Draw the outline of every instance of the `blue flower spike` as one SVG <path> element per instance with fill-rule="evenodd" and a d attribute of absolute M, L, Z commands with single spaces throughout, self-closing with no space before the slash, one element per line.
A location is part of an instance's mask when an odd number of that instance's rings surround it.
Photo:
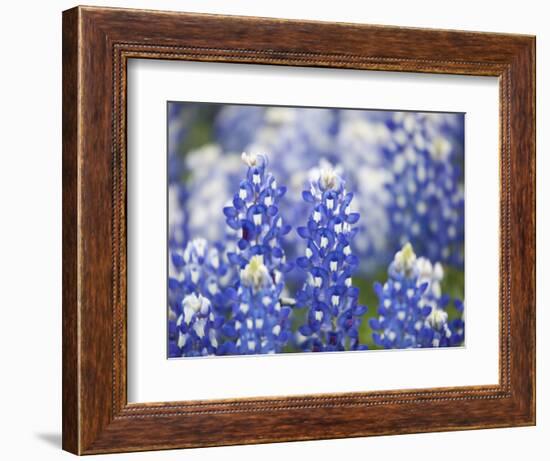
<path fill-rule="evenodd" d="M 306 323 L 299 328 L 298 341 L 304 351 L 338 351 L 367 349 L 359 341 L 359 327 L 367 306 L 358 305 L 358 289 L 352 286 L 352 276 L 358 264 L 358 259 L 352 254 L 352 241 L 356 231 L 352 226 L 359 221 L 359 214 L 351 211 L 351 205 L 353 194 L 346 191 L 344 181 L 337 170 L 324 160 L 319 167 L 310 173 L 310 188 L 302 193 L 302 197 L 310 206 L 310 214 L 306 226 L 297 228 L 298 235 L 305 240 L 305 255 L 297 258 L 296 264 L 308 273 L 306 282 L 297 295 L 298 307 L 307 307 Z"/>
<path fill-rule="evenodd" d="M 388 269 L 388 280 L 384 285 L 376 284 L 375 290 L 379 300 L 378 317 L 371 319 L 370 324 L 373 330 L 373 339 L 376 345 L 389 349 L 441 347 L 460 346 L 464 340 L 464 323 L 462 317 L 449 322 L 449 314 L 447 308 L 449 297 L 441 293 L 441 285 L 444 275 L 443 268 L 440 263 L 433 264 L 424 257 L 417 258 L 411 243 L 406 243 L 396 254 Z M 463 307 L 462 301 L 455 301 L 457 312 L 462 313 Z"/>
<path fill-rule="evenodd" d="M 183 251 L 174 246 L 170 250 L 171 259 L 170 263 L 169 292 L 168 300 L 169 304 L 169 356 L 184 356 L 207 355 L 216 353 L 219 343 L 217 331 L 222 323 L 224 312 L 228 310 L 227 289 L 223 282 L 229 269 L 222 256 L 223 252 L 221 247 L 208 244 L 206 240 L 198 238 L 189 242 Z"/>
<path fill-rule="evenodd" d="M 461 157 L 462 150 L 452 138 L 459 135 L 445 123 L 446 119 L 443 115 L 397 112 L 386 122 L 392 134 L 391 141 L 383 148 L 389 167 L 393 174 L 393 179 L 386 187 L 391 197 L 387 210 L 391 226 L 393 245 L 402 245 L 410 241 L 420 253 L 429 258 L 459 267 L 463 266 L 464 220 L 463 159 Z"/>
<path fill-rule="evenodd" d="M 236 240 L 233 251 L 228 252 L 228 260 L 236 266 L 238 276 L 234 284 L 236 296 L 232 303 L 232 314 L 224 326 L 224 334 L 227 339 L 221 347 L 221 354 L 257 354 L 281 352 L 290 338 L 290 320 L 292 299 L 284 299 L 285 275 L 294 267 L 287 261 L 282 245 L 283 239 L 290 231 L 291 227 L 285 223 L 279 212 L 279 203 L 286 191 L 285 187 L 280 187 L 273 176 L 267 169 L 267 156 L 243 153 L 242 160 L 248 168 L 245 179 L 241 181 L 238 192 L 233 196 L 232 205 L 223 209 L 228 226 L 237 230 Z"/>

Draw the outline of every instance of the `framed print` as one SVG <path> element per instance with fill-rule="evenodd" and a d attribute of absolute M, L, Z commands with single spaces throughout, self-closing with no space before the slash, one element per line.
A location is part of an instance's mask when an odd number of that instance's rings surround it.
<path fill-rule="evenodd" d="M 63 12 L 63 449 L 85 454 L 530 425 L 535 424 L 535 39 L 528 36 L 87 7 L 79 7 Z"/>

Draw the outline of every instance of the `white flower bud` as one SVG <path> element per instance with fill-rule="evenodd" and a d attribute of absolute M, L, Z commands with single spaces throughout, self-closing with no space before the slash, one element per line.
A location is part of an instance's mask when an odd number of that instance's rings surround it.
<path fill-rule="evenodd" d="M 182 300 L 183 316 L 183 321 L 188 325 L 189 325 L 194 315 L 200 312 L 202 315 L 206 315 L 210 309 L 210 301 L 206 298 L 199 294 L 198 297 L 195 293 L 191 293 L 193 294 L 188 295 Z"/>
<path fill-rule="evenodd" d="M 447 321 L 448 315 L 443 309 L 433 308 L 431 313 L 429 315 L 426 320 L 429 325 L 434 329 L 438 329 L 442 328 Z"/>
<path fill-rule="evenodd" d="M 247 165 L 247 166 L 252 167 L 256 166 L 258 161 L 258 157 L 256 154 L 252 153 L 248 154 L 244 151 L 241 156 L 242 161 Z"/>
<path fill-rule="evenodd" d="M 268 283 L 271 279 L 267 268 L 264 264 L 262 255 L 254 255 L 250 260 L 250 261 L 241 272 L 241 278 L 244 284 L 252 287 L 256 290 Z"/>

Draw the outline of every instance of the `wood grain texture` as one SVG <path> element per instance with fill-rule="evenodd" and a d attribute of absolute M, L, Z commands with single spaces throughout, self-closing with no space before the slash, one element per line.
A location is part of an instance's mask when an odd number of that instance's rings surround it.
<path fill-rule="evenodd" d="M 529 425 L 535 423 L 535 38 L 526 36 L 329 23 L 85 7 L 79 7 L 63 13 L 63 449 L 80 454 L 298 440 Z M 128 404 L 126 388 L 126 62 L 134 58 L 203 61 L 498 76 L 500 80 L 500 163 L 501 167 L 500 228 L 500 380 L 498 385 L 383 392 L 140 404 Z"/>
<path fill-rule="evenodd" d="M 79 391 L 78 372 L 79 368 L 78 353 L 78 242 L 77 232 L 78 212 L 77 195 L 78 172 L 77 168 L 78 156 L 78 131 L 78 9 L 65 13 L 63 20 L 62 68 L 62 97 L 63 101 L 62 136 L 62 220 L 62 282 L 63 286 L 62 301 L 62 394 L 63 408 L 62 429 L 63 447 L 70 452 L 79 452 L 78 434 L 80 428 L 78 407 Z"/>

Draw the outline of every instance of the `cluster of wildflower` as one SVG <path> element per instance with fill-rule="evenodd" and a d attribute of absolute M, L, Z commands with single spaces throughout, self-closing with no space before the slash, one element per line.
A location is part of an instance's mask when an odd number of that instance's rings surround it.
<path fill-rule="evenodd" d="M 216 139 L 225 152 L 239 152 L 243 150 L 255 152 L 270 152 L 270 157 L 278 160 L 270 165 L 272 173 L 281 178 L 285 177 L 285 184 L 288 188 L 284 201 L 286 205 L 282 211 L 284 218 L 290 223 L 302 217 L 305 210 L 301 196 L 303 185 L 307 175 L 307 171 L 315 166 L 318 158 L 328 156 L 332 150 L 330 133 L 335 120 L 334 114 L 330 111 L 319 109 L 306 109 L 282 107 L 238 106 L 226 105 L 221 109 L 215 120 L 215 131 Z M 289 236 L 286 247 L 289 251 L 297 239 Z"/>
<path fill-rule="evenodd" d="M 464 217 L 464 192 L 461 179 L 463 174 L 461 150 L 456 148 L 457 142 L 452 142 L 452 137 L 445 134 L 451 131 L 448 124 L 456 119 L 443 114 L 426 114 L 397 112 L 387 122 L 392 134 L 391 141 L 385 144 L 383 149 L 388 162 L 388 169 L 393 172 L 393 180 L 386 186 L 391 195 L 388 205 L 388 214 L 392 230 L 390 244 L 390 248 L 410 242 L 429 259 L 440 261 L 461 267 L 463 263 Z"/>
<path fill-rule="evenodd" d="M 359 214 L 350 211 L 353 194 L 346 191 L 344 181 L 330 164 L 324 163 L 313 174 L 310 189 L 303 191 L 303 198 L 312 209 L 306 226 L 297 228 L 298 233 L 306 242 L 305 255 L 297 259 L 297 265 L 307 271 L 307 280 L 297 296 L 297 305 L 307 307 L 307 322 L 298 330 L 302 337 L 301 348 L 308 351 L 331 351 L 356 350 L 366 348 L 359 343 L 359 325 L 367 307 L 358 304 L 359 289 L 352 286 L 352 275 L 358 264 L 358 258 L 351 252 L 351 243 L 356 231 L 351 227 L 359 221 Z"/>
<path fill-rule="evenodd" d="M 229 232 L 224 245 L 197 238 L 182 246 L 170 243 L 169 314 L 169 356 L 281 353 L 286 345 L 296 341 L 304 351 L 337 351 L 366 349 L 359 339 L 359 328 L 367 307 L 359 304 L 359 291 L 351 282 L 360 260 L 351 251 L 360 215 L 351 209 L 353 193 L 347 191 L 339 169 L 325 162 L 310 172 L 310 187 L 301 194 L 309 209 L 307 224 L 296 231 L 304 242 L 305 254 L 295 261 L 307 276 L 294 301 L 286 292 L 287 276 L 293 265 L 287 261 L 283 245 L 284 237 L 292 230 L 281 215 L 279 207 L 286 192 L 267 169 L 267 157 L 243 154 L 242 159 L 247 165 L 246 177 L 241 181 L 231 203 L 222 209 Z M 426 258 L 417 258 L 409 242 L 396 255 L 389 268 L 389 279 L 383 286 L 376 285 L 375 290 L 379 298 L 378 317 L 371 320 L 375 345 L 386 348 L 439 347 L 459 345 L 464 341 L 464 321 L 459 317 L 449 322 L 446 307 L 450 300 L 441 294 L 442 266 L 438 263 L 434 265 Z M 295 339 L 291 327 L 292 307 L 307 308 L 306 322 L 299 329 Z M 456 310 L 463 311 L 462 302 L 455 301 Z"/>
<path fill-rule="evenodd" d="M 388 282 L 374 287 L 380 300 L 377 318 L 370 321 L 377 347 L 436 347 L 462 344 L 464 337 L 463 302 L 454 301 L 458 316 L 450 314 L 449 297 L 441 295 L 442 266 L 435 260 L 463 271 L 464 211 L 463 169 L 463 119 L 456 115 L 280 107 L 228 106 L 208 113 L 215 116 L 209 143 L 195 149 L 189 146 L 190 119 L 206 120 L 201 105 L 172 103 L 168 107 L 169 262 L 169 338 L 170 356 L 271 353 L 297 348 L 314 351 L 361 349 L 358 330 L 366 307 L 359 305 L 359 291 L 352 283 L 352 276 L 371 276 L 393 258 L 394 251 L 409 241 L 423 258 L 412 258 L 406 245 L 390 266 Z M 242 164 L 235 151 L 269 152 L 273 161 L 268 172 L 266 157 L 244 154 L 247 169 L 244 181 Z M 307 318 L 297 333 L 293 312 L 293 307 L 306 308 Z M 320 157 L 340 167 L 317 166 Z M 286 223 L 302 223 L 295 234 Z M 274 178 L 285 178 L 287 188 L 278 186 Z M 287 261 L 294 261 L 303 270 L 293 270 Z M 346 184 L 342 179 L 341 171 L 346 171 Z M 304 192 L 304 182 L 312 185 Z"/>
<path fill-rule="evenodd" d="M 337 124 L 337 111 L 331 110 L 310 108 L 244 106 L 236 106 L 226 105 L 220 111 L 215 122 L 215 130 L 216 138 L 227 152 L 238 152 L 244 149 L 260 152 L 269 150 L 271 156 L 278 159 L 277 165 L 273 165 L 275 173 L 303 174 L 310 167 L 314 166 L 315 158 L 325 157 L 331 154 L 333 139 Z"/>
<path fill-rule="evenodd" d="M 180 356 L 207 355 L 216 353 L 219 346 L 217 333 L 223 322 L 223 314 L 226 309 L 228 289 L 224 285 L 224 281 L 228 275 L 229 269 L 223 258 L 223 252 L 220 247 L 210 245 L 203 238 L 198 238 L 189 242 L 183 250 L 173 247 L 170 251 L 170 271 L 168 296 L 169 310 L 169 356 Z"/>
<path fill-rule="evenodd" d="M 388 270 L 389 279 L 384 285 L 376 284 L 375 290 L 379 300 L 378 317 L 370 320 L 375 344 L 387 349 L 395 349 L 429 347 L 444 347 L 461 345 L 464 339 L 464 321 L 460 318 L 449 322 L 447 308 L 449 297 L 441 293 L 441 283 L 444 274 L 440 263 L 433 265 L 427 258 L 417 258 L 411 244 L 407 243 L 396 255 Z M 457 300 L 455 306 L 461 313 L 464 305 Z"/>
<path fill-rule="evenodd" d="M 291 307 L 284 305 L 283 292 L 285 285 L 285 274 L 292 268 L 292 264 L 288 263 L 282 245 L 283 237 L 290 232 L 291 227 L 285 223 L 279 212 L 279 203 L 287 188 L 278 185 L 272 174 L 266 170 L 267 157 L 243 153 L 242 158 L 248 167 L 246 178 L 242 180 L 230 206 L 225 207 L 223 211 L 228 226 L 236 232 L 237 240 L 233 251 L 229 251 L 227 255 L 229 262 L 238 269 L 238 276 L 234 284 L 231 299 L 232 310 L 230 318 L 224 326 L 223 331 L 226 340 L 222 347 L 221 354 L 251 354 L 281 352 L 289 338 Z"/>
<path fill-rule="evenodd" d="M 361 271 L 371 271 L 377 268 L 373 261 L 387 260 L 394 248 L 410 241 L 427 257 L 461 268 L 463 263 L 464 207 L 462 153 L 463 124 L 460 115 L 347 110 L 288 108 L 281 107 L 227 106 L 220 111 L 216 121 L 216 140 L 229 152 L 239 149 L 270 151 L 277 160 L 275 168 L 278 176 L 288 178 L 289 193 L 286 199 L 292 206 L 285 207 L 284 216 L 291 222 L 305 213 L 300 194 L 306 172 L 313 167 L 319 158 L 326 158 L 332 162 L 341 161 L 347 172 L 348 189 L 354 192 L 359 210 L 363 217 L 355 243 L 355 250 L 361 257 Z M 294 255 L 299 244 L 291 239 L 288 248 Z"/>

